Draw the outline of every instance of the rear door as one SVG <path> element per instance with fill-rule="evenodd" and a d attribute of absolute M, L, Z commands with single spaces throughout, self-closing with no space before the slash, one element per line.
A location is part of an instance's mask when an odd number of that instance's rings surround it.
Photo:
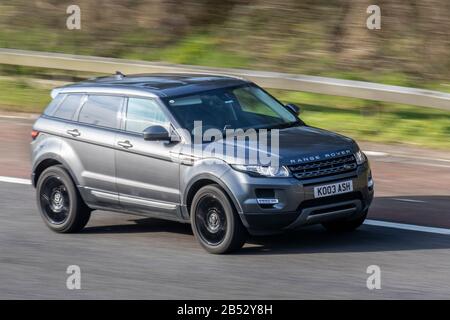
<path fill-rule="evenodd" d="M 170 131 L 170 122 L 168 116 L 157 101 L 149 98 L 128 97 L 124 114 L 124 119 L 121 132 L 116 135 L 116 180 L 121 206 L 130 211 L 144 213 L 159 213 L 165 216 L 177 216 L 177 206 L 180 202 L 179 181 L 179 162 L 173 160 L 172 153 L 178 153 L 181 144 L 158 141 L 144 141 L 143 136 L 143 130 L 152 125 L 161 125 Z"/>
<path fill-rule="evenodd" d="M 115 159 L 114 150 L 115 136 L 119 128 L 120 122 L 119 115 L 125 99 L 124 97 L 98 94 L 89 94 L 82 98 L 82 104 L 75 116 L 76 121 L 67 124 L 65 133 L 70 147 L 70 152 L 74 153 L 72 157 L 76 159 L 76 165 L 75 169 L 80 177 L 81 189 L 84 194 L 87 201 L 94 205 L 112 207 L 119 207 L 118 194 L 115 181 Z"/>

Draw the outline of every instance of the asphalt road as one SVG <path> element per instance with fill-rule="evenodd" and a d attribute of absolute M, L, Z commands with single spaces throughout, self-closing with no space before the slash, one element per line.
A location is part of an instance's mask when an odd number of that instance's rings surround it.
<path fill-rule="evenodd" d="M 57 298 L 138 299 L 296 299 L 332 298 L 373 299 L 395 298 L 418 299 L 429 298 L 450 299 L 450 236 L 437 234 L 365 225 L 354 233 L 341 235 L 329 234 L 320 227 L 306 228 L 296 233 L 273 237 L 253 237 L 238 254 L 220 256 L 207 254 L 196 242 L 188 225 L 107 212 L 95 212 L 85 230 L 79 234 L 65 235 L 57 234 L 47 229 L 38 214 L 35 206 L 34 189 L 28 185 L 0 182 L 0 299 L 30 298 L 35 299 Z M 409 223 L 433 227 L 450 228 L 450 163 L 419 158 L 403 158 L 399 156 L 384 156 L 371 159 L 376 183 L 376 198 L 370 214 L 370 219 Z M 30 121 L 0 119 L 0 176 L 28 177 L 28 149 Z M 366 286 L 367 275 L 366 270 L 370 264 L 381 267 L 381 290 L 369 290 Z M 81 290 L 67 290 L 66 285 L 68 265 L 78 265 L 81 269 Z"/>

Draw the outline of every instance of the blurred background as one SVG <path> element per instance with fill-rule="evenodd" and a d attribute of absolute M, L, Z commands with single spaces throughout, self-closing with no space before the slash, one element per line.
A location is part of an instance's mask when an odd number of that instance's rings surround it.
<path fill-rule="evenodd" d="M 446 0 L 381 0 L 374 3 L 370 0 L 304 0 L 221 0 L 107 0 L 90 1 L 86 0 L 0 0 L 0 47 L 165 62 L 183 64 L 283 72 L 365 81 L 450 92 L 450 2 Z M 387 143 L 403 143 L 442 149 L 450 149 L 450 112 L 427 108 L 300 92 L 271 90 L 281 101 L 301 104 L 304 110 L 302 118 L 310 124 L 347 134 L 357 139 Z M 49 90 L 56 85 L 99 75 L 59 70 L 0 65 L 0 110 L 24 112 L 40 112 L 50 99 Z M 81 30 L 66 29 L 67 7 L 75 3 L 81 7 Z M 381 30 L 370 30 L 366 27 L 367 7 L 372 4 L 381 6 Z"/>

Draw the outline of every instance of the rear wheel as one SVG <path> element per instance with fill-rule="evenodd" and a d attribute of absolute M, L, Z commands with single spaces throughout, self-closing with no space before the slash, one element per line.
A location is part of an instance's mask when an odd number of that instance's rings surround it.
<path fill-rule="evenodd" d="M 77 189 L 67 171 L 61 166 L 53 166 L 46 169 L 40 176 L 36 186 L 37 198 L 37 203 L 41 216 L 48 227 L 54 231 L 61 233 L 67 233 L 76 232 L 82 230 L 89 220 L 91 211 L 84 203 L 79 194 Z"/>
<path fill-rule="evenodd" d="M 191 223 L 194 235 L 199 242 L 208 252 L 217 254 L 228 253 L 240 249 L 245 243 L 247 232 L 230 200 L 224 191 L 217 185 L 209 185 L 200 189 L 195 195 L 191 207 Z"/>
<path fill-rule="evenodd" d="M 328 231 L 335 232 L 350 232 L 355 230 L 362 225 L 366 218 L 369 210 L 365 210 L 361 215 L 354 219 L 348 220 L 339 220 L 327 222 L 322 224 Z"/>

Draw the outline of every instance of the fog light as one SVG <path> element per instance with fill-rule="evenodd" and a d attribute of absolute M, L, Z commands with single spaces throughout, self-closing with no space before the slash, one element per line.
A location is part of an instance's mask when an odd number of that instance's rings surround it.
<path fill-rule="evenodd" d="M 272 198 L 258 198 L 257 201 L 258 204 L 263 205 L 270 205 L 277 204 L 279 203 L 278 199 Z"/>

